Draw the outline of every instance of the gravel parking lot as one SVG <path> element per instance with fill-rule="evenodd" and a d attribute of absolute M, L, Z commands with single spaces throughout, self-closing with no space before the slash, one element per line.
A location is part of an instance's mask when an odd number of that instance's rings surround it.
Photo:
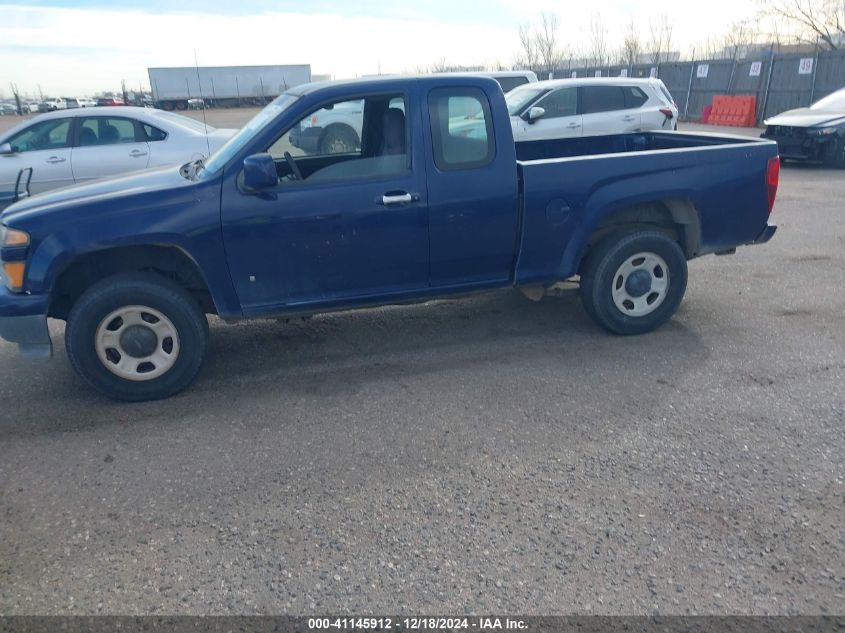
<path fill-rule="evenodd" d="M 688 294 L 674 320 L 655 333 L 635 338 L 614 338 L 593 326 L 571 286 L 534 304 L 516 292 L 318 317 L 304 322 L 255 321 L 230 326 L 213 319 L 209 360 L 191 389 L 167 401 L 130 405 L 110 402 L 85 389 L 65 359 L 61 322 L 52 324 L 57 357 L 46 363 L 23 361 L 10 344 L 0 342 L 0 605 L 2 614 L 480 613 L 565 614 L 841 614 L 845 603 L 845 505 L 843 495 L 845 440 L 845 171 L 790 166 L 785 168 L 773 219 L 781 228 L 770 244 L 691 262 Z M 251 112 L 228 110 L 208 112 L 211 125 L 239 126 Z"/>

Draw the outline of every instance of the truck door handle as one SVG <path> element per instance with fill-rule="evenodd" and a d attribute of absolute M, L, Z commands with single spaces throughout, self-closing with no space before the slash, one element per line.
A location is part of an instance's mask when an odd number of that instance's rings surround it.
<path fill-rule="evenodd" d="M 635 117 L 630 115 L 628 116 L 623 117 L 623 120 L 626 121 L 630 122 L 635 120 Z"/>
<path fill-rule="evenodd" d="M 146 156 L 147 154 L 148 153 L 140 150 L 133 150 L 133 151 L 129 153 L 129 156 L 134 157 L 139 157 Z"/>
<path fill-rule="evenodd" d="M 54 164 L 59 163 L 66 162 L 66 158 L 56 156 L 52 156 L 47 159 L 46 160 L 47 163 Z"/>
<path fill-rule="evenodd" d="M 381 201 L 383 205 L 390 205 L 407 204 L 415 200 L 411 193 L 399 193 L 383 194 Z"/>
<path fill-rule="evenodd" d="M 581 124 L 573 122 L 568 125 L 568 128 L 574 128 L 581 127 Z"/>

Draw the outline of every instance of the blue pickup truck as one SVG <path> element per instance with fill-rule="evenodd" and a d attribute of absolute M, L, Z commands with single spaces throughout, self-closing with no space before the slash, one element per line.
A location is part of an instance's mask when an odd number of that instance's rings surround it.
<path fill-rule="evenodd" d="M 115 399 L 142 400 L 166 397 L 183 389 L 196 377 L 207 349 L 209 313 L 230 320 L 310 314 L 430 299 L 514 286 L 536 300 L 556 282 L 579 276 L 584 307 L 591 317 L 610 332 L 625 335 L 647 333 L 671 318 L 685 294 L 688 260 L 705 254 L 733 252 L 737 246 L 767 242 L 776 230 L 768 222 L 778 185 L 779 161 L 774 142 L 735 137 L 662 132 L 514 143 L 503 93 L 493 78 L 437 75 L 417 78 L 385 78 L 304 85 L 283 93 L 207 160 L 90 183 L 21 200 L 0 214 L 0 337 L 15 343 L 29 357 L 50 357 L 52 350 L 47 317 L 66 320 L 65 344 L 71 364 L 85 381 Z M 327 153 L 304 153 L 291 141 L 322 112 L 351 103 L 359 104 L 361 137 Z"/>

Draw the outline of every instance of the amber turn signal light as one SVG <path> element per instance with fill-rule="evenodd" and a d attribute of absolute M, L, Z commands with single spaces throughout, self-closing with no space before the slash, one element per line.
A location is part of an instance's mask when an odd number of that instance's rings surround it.
<path fill-rule="evenodd" d="M 25 262 L 4 262 L 3 266 L 5 281 L 8 288 L 13 291 L 19 291 L 23 289 Z"/>

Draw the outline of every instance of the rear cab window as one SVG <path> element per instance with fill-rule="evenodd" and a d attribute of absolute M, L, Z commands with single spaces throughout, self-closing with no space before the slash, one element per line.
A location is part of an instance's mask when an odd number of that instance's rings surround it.
<path fill-rule="evenodd" d="M 433 156 L 436 167 L 443 171 L 473 169 L 483 167 L 491 163 L 495 156 L 495 144 L 490 106 L 486 95 L 481 89 L 473 87 L 457 87 L 453 88 L 436 88 L 430 91 L 428 97 L 428 104 L 432 141 Z"/>

